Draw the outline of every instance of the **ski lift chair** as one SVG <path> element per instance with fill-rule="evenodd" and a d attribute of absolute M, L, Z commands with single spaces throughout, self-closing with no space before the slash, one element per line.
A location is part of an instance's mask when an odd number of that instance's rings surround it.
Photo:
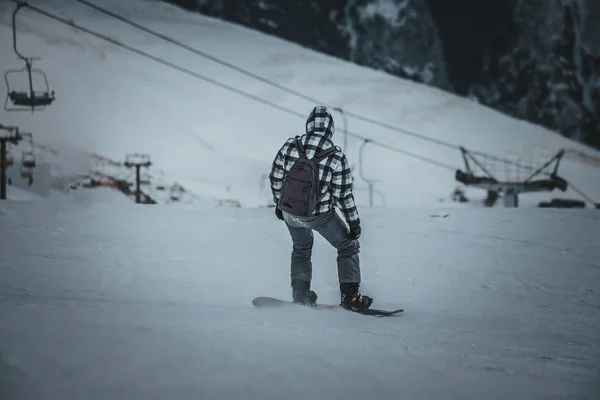
<path fill-rule="evenodd" d="M 20 173 L 21 177 L 28 181 L 29 186 L 32 186 L 33 182 L 33 168 L 22 165 L 20 169 Z"/>
<path fill-rule="evenodd" d="M 23 166 L 20 169 L 20 173 L 21 177 L 25 178 L 25 179 L 34 177 L 33 176 L 33 170 L 34 169 Z"/>
<path fill-rule="evenodd" d="M 22 167 L 25 168 L 32 169 L 36 167 L 36 161 L 34 153 L 30 151 L 24 151 L 22 155 Z"/>
<path fill-rule="evenodd" d="M 9 167 L 13 165 L 14 165 L 14 158 L 11 153 L 7 153 L 6 156 L 6 158 L 4 160 L 4 165 L 5 167 Z"/>
<path fill-rule="evenodd" d="M 140 185 L 142 185 L 147 186 L 151 184 L 151 180 L 149 175 L 147 174 L 143 174 L 140 178 Z"/>
<path fill-rule="evenodd" d="M 43 109 L 55 100 L 54 91 L 50 91 L 47 78 L 44 72 L 39 69 L 33 69 L 33 60 L 39 60 L 39 58 L 27 57 L 23 56 L 17 48 L 16 16 L 20 9 L 28 5 L 26 2 L 19 2 L 12 16 L 13 47 L 16 55 L 26 63 L 24 68 L 16 70 L 9 70 L 5 72 L 5 78 L 7 90 L 7 95 L 4 107 L 5 111 L 24 111 L 31 109 L 32 113 L 37 109 Z M 9 80 L 9 75 L 21 74 L 25 72 L 27 73 L 29 85 L 29 93 L 23 90 L 17 91 L 12 89 Z M 45 91 L 34 91 L 32 74 L 36 74 L 41 76 L 45 83 Z M 9 99 L 12 103 L 12 107 L 9 107 Z"/>
<path fill-rule="evenodd" d="M 170 201 L 174 202 L 178 202 L 181 198 L 181 196 L 182 192 L 183 192 L 181 187 L 177 185 L 173 185 L 170 189 Z"/>
<path fill-rule="evenodd" d="M 17 70 L 10 70 L 5 73 L 5 78 L 7 89 L 7 96 L 4 107 L 6 111 L 27 111 L 42 110 L 53 102 L 55 98 L 54 91 L 51 91 L 48 84 L 47 78 L 44 72 L 38 69 L 31 69 L 31 65 L 29 61 L 26 60 L 27 64 L 24 68 Z M 29 92 L 25 91 L 17 91 L 12 89 L 10 83 L 9 75 L 20 74 L 26 70 L 29 75 Z M 34 73 L 42 76 L 45 83 L 45 91 L 35 91 L 33 87 L 32 76 Z M 9 103 L 9 99 L 12 104 L 11 106 Z"/>

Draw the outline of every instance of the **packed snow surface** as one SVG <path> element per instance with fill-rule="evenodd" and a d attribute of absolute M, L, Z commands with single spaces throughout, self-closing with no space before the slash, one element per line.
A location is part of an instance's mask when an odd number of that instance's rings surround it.
<path fill-rule="evenodd" d="M 596 210 L 506 209 L 417 209 L 362 210 L 363 232 L 361 239 L 362 291 L 375 297 L 374 307 L 406 309 L 400 316 L 380 319 L 340 310 L 282 309 L 255 309 L 250 302 L 258 295 L 290 299 L 289 278 L 290 240 L 285 227 L 269 209 L 200 209 L 189 206 L 139 206 L 106 199 L 101 203 L 77 193 L 77 201 L 35 202 L 23 201 L 3 202 L 0 208 L 0 399 L 13 399 L 371 399 L 589 399 L 600 394 L 600 218 Z M 313 287 L 323 304 L 339 301 L 334 249 L 317 235 L 315 241 Z"/>
<path fill-rule="evenodd" d="M 290 299 L 289 268 L 291 245 L 288 233 L 271 208 L 252 208 L 269 203 L 271 195 L 264 180 L 276 151 L 287 137 L 303 133 L 304 120 L 154 63 L 25 9 L 19 16 L 19 44 L 23 54 L 43 57 L 36 65 L 45 71 L 58 100 L 46 110 L 37 114 L 0 112 L 0 122 L 33 133 L 39 162 L 57 178 L 46 190 L 17 181 L 9 190 L 9 201 L 0 203 L 0 399 L 6 399 L 398 399 L 589 399 L 600 394 L 600 216 L 596 210 L 492 209 L 437 206 L 455 188 L 454 168 L 463 168 L 460 152 L 348 118 L 348 129 L 378 141 L 451 166 L 448 170 L 370 144 L 364 151 L 364 174 L 377 180 L 376 208 L 367 209 L 366 183 L 357 174 L 361 140 L 349 139 L 346 151 L 355 171 L 357 200 L 362 223 L 361 252 L 363 292 L 375 298 L 374 308 L 405 308 L 400 316 L 378 320 L 341 310 L 255 309 L 250 302 L 258 295 Z M 509 118 L 468 100 L 329 57 L 251 30 L 181 10 L 157 1 L 106 1 L 96 3 L 216 56 L 326 102 L 405 129 L 512 160 L 539 164 L 562 148 L 573 149 L 579 157 L 565 157 L 558 174 L 599 200 L 600 196 L 599 167 L 580 160 L 598 158 L 599 153 L 539 127 Z M 50 0 L 33 4 L 177 64 L 306 115 L 314 105 L 160 41 L 72 1 Z M 202 199 L 194 204 L 139 206 L 110 188 L 59 193 L 67 176 L 86 174 L 91 152 L 119 161 L 132 152 L 149 153 L 163 181 L 178 181 Z M 322 303 L 339 302 L 335 250 L 317 235 L 315 242 L 313 287 Z M 23 67 L 12 54 L 11 2 L 0 2 L 0 71 Z M 239 200 L 243 208 L 211 208 L 214 199 Z M 520 205 L 532 205 L 555 194 L 522 195 Z M 343 117 L 335 112 L 337 144 L 343 144 Z M 570 189 L 566 197 L 579 197 Z"/>

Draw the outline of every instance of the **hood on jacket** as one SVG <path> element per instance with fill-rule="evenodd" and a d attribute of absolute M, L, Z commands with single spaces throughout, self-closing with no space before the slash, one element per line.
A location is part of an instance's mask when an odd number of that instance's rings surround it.
<path fill-rule="evenodd" d="M 331 140 L 332 137 L 335 132 L 335 128 L 332 116 L 331 115 L 325 106 L 315 106 L 309 115 L 306 122 L 306 131 L 307 135 L 319 135 Z"/>

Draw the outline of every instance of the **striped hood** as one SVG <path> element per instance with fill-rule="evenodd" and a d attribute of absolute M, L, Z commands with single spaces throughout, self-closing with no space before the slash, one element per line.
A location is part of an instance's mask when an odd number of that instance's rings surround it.
<path fill-rule="evenodd" d="M 306 122 L 306 132 L 308 136 L 316 135 L 319 136 L 323 136 L 327 139 L 331 140 L 333 135 L 335 132 L 335 126 L 331 115 L 325 106 L 315 106 L 309 115 Z"/>

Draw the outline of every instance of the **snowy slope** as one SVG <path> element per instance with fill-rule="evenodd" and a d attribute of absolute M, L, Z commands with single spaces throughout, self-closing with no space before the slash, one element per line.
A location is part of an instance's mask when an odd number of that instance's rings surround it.
<path fill-rule="evenodd" d="M 592 399 L 600 393 L 600 265 L 597 211 L 587 210 L 455 210 L 446 218 L 431 218 L 427 208 L 388 211 L 368 210 L 364 211 L 364 234 L 361 240 L 363 291 L 374 296 L 376 307 L 405 307 L 404 315 L 387 319 L 364 317 L 344 311 L 284 310 L 256 310 L 250 301 L 259 294 L 289 298 L 289 240 L 285 228 L 268 209 L 228 209 L 206 210 L 165 206 L 143 207 L 110 201 L 105 204 L 62 202 L 9 202 L 0 204 L 0 398 L 19 399 L 15 394 L 34 394 L 33 399 L 166 399 L 415 399 Z M 318 236 L 315 241 L 313 286 L 323 303 L 338 302 L 335 251 Z"/>
<path fill-rule="evenodd" d="M 36 141 L 59 148 L 67 146 L 121 160 L 130 152 L 150 153 L 155 166 L 163 170 L 168 180 L 180 182 L 198 195 L 234 198 L 247 207 L 269 203 L 270 192 L 259 185 L 276 151 L 287 137 L 304 132 L 304 120 L 175 71 L 25 9 L 19 14 L 18 23 L 20 48 L 23 53 L 43 57 L 36 65 L 46 72 L 57 97 L 56 103 L 37 114 L 0 112 L 0 120 L 7 124 L 16 124 L 34 133 Z M 600 154 L 539 127 L 513 119 L 459 97 L 348 63 L 248 29 L 184 11 L 157 1 L 137 0 L 122 1 L 108 0 L 98 4 L 225 60 L 311 96 L 387 123 L 470 148 L 525 162 L 545 159 L 565 146 L 596 157 Z M 63 0 L 31 1 L 31 3 L 204 75 L 307 115 L 315 104 L 297 98 L 150 36 L 75 2 Z M 371 145 L 365 149 L 364 174 L 381 181 L 375 187 L 383 192 L 386 206 L 435 205 L 440 198 L 447 198 L 455 185 L 454 172 Z M 349 118 L 348 126 L 351 131 L 458 168 L 463 167 L 459 152 Z M 597 167 L 566 159 L 560 170 L 561 176 L 600 200 L 600 175 Z M 10 21 L 12 5 L 4 1 L 0 5 L 0 70 L 22 67 L 12 52 Z M 350 139 L 347 154 L 357 170 L 359 141 Z M 357 197 L 360 204 L 368 203 L 366 184 L 357 176 Z M 557 194 L 524 195 L 520 204 L 534 204 Z M 342 144 L 342 118 L 335 112 L 338 144 Z M 481 198 L 486 194 L 475 190 L 474 196 Z M 580 197 L 571 191 L 563 196 Z M 376 195 L 376 205 L 383 204 Z"/>
<path fill-rule="evenodd" d="M 7 191 L 7 200 L 26 201 L 40 201 L 40 196 L 33 193 L 29 191 L 14 187 L 10 187 Z"/>

